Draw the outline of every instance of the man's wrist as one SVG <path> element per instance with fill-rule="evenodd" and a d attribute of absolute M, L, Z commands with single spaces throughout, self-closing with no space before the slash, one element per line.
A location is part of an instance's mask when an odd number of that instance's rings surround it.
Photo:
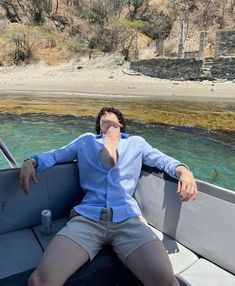
<path fill-rule="evenodd" d="M 175 169 L 175 175 L 179 178 L 182 174 L 184 172 L 190 171 L 187 166 L 182 164 L 183 165 L 178 165 Z"/>
<path fill-rule="evenodd" d="M 36 168 L 38 164 L 37 160 L 34 158 L 28 158 L 23 161 L 25 162 L 30 161 L 32 164 L 34 168 Z"/>

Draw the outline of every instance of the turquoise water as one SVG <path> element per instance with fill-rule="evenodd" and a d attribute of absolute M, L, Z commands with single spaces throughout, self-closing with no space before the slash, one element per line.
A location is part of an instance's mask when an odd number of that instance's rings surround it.
<path fill-rule="evenodd" d="M 178 159 L 189 165 L 196 178 L 230 189 L 235 190 L 234 173 L 235 175 L 235 152 L 234 135 L 228 135 L 220 133 L 214 133 L 196 129 L 171 127 L 152 125 L 148 125 L 135 122 L 128 122 L 127 133 L 132 134 L 137 134 L 143 136 L 149 143 L 163 152 Z M 0 137 L 3 139 L 10 150 L 20 164 L 26 158 L 33 154 L 38 153 L 63 146 L 81 134 L 88 131 L 94 132 L 94 118 L 78 118 L 67 116 L 59 117 L 55 116 L 35 115 L 21 116 L 0 114 Z M 0 154 L 0 168 L 10 168 Z"/>

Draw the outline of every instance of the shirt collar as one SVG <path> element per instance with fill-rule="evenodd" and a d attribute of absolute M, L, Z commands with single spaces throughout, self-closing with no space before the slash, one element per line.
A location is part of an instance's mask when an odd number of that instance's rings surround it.
<path fill-rule="evenodd" d="M 125 133 L 121 133 L 120 138 L 123 139 L 127 139 L 129 136 L 129 134 Z M 96 139 L 104 138 L 104 134 L 98 134 L 97 136 L 96 134 Z"/>

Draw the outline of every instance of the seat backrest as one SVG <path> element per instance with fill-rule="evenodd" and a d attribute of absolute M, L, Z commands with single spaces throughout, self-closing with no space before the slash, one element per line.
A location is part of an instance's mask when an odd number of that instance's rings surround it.
<path fill-rule="evenodd" d="M 79 182 L 79 178 L 76 163 L 71 163 L 54 166 L 46 171 L 42 172 L 38 179 L 39 184 L 30 183 L 30 195 L 25 195 L 19 185 L 19 175 L 20 169 L 0 170 L 0 234 L 7 232 L 29 227 L 39 224 L 41 220 L 41 211 L 44 209 L 49 209 L 52 211 L 53 219 L 57 219 L 69 214 L 69 212 L 73 205 L 80 201 L 83 195 Z"/>
<path fill-rule="evenodd" d="M 135 197 L 141 209 L 144 216 L 149 223 L 164 233 L 170 236 L 185 246 L 218 265 L 235 274 L 235 192 L 230 191 L 201 181 L 197 181 L 198 189 L 199 192 L 198 197 L 195 201 L 189 201 L 185 203 L 181 202 L 176 192 L 177 180 L 166 178 L 161 174 L 149 169 L 142 171 L 137 188 L 135 193 Z"/>

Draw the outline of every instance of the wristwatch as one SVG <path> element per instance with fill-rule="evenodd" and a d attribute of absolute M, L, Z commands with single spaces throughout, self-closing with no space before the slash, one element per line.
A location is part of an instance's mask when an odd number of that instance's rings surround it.
<path fill-rule="evenodd" d="M 32 161 L 31 162 L 34 168 L 36 168 L 38 164 L 37 160 L 34 158 L 28 158 L 24 160 L 24 162 L 28 161 Z"/>

